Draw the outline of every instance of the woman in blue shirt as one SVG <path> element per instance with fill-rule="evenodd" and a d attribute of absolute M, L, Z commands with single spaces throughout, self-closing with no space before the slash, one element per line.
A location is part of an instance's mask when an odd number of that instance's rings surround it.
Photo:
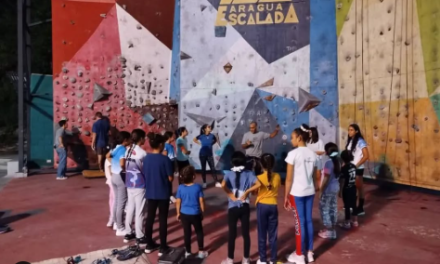
<path fill-rule="evenodd" d="M 216 187 L 221 188 L 221 184 L 218 180 L 216 173 L 215 165 L 213 155 L 213 151 L 212 146 L 216 143 L 220 145 L 219 141 L 217 137 L 211 133 L 212 127 L 204 123 L 200 130 L 200 135 L 196 137 L 193 141 L 197 144 L 201 145 L 199 156 L 201 164 L 203 184 L 203 188 L 206 188 L 207 184 L 206 183 L 206 163 L 208 163 L 211 170 L 212 177 L 214 178 L 215 184 Z"/>

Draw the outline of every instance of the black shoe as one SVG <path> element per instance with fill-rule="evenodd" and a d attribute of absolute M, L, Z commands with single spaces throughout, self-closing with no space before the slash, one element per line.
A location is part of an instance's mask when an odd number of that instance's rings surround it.
<path fill-rule="evenodd" d="M 136 239 L 137 244 L 140 246 L 145 246 L 147 245 L 147 241 L 145 237 L 141 237 L 143 238 Z"/>
<path fill-rule="evenodd" d="M 135 247 L 129 247 L 129 250 L 124 253 L 126 254 L 120 254 L 117 258 L 117 260 L 122 261 L 128 260 L 133 258 L 138 257 L 142 254 L 142 251 L 137 246 Z"/>
<path fill-rule="evenodd" d="M 0 228 L 0 234 L 6 233 L 10 231 L 11 230 L 8 226 L 4 225 L 1 225 Z"/>
<path fill-rule="evenodd" d="M 169 247 L 162 248 L 162 246 L 159 250 L 158 255 L 160 257 L 163 255 L 168 253 L 170 249 Z"/>
<path fill-rule="evenodd" d="M 124 255 L 128 253 L 129 251 L 133 251 L 138 249 L 138 246 L 137 245 L 134 245 L 130 246 L 126 248 L 121 250 L 115 249 L 112 251 L 112 255 Z"/>
<path fill-rule="evenodd" d="M 133 234 L 128 234 L 124 236 L 124 238 L 123 242 L 126 243 L 130 242 L 132 240 L 136 239 L 136 238 L 135 234 L 131 233 Z"/>
<path fill-rule="evenodd" d="M 153 242 L 154 243 L 148 244 L 147 245 L 145 249 L 145 253 L 149 254 L 159 249 L 160 246 L 157 244 Z"/>

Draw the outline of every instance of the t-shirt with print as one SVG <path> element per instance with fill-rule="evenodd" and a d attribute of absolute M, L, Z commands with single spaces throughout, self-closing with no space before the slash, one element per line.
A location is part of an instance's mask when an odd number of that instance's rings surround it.
<path fill-rule="evenodd" d="M 185 138 L 179 137 L 176 141 L 177 153 L 177 157 L 176 155 L 177 160 L 182 161 L 187 161 L 188 159 L 188 155 L 185 155 L 181 149 L 182 144 L 184 146 L 187 151 L 188 149 L 187 139 Z"/>
<path fill-rule="evenodd" d="M 344 184 L 343 188 L 346 189 L 356 188 L 355 181 L 356 183 L 356 166 L 350 163 L 349 164 L 345 164 L 341 169 L 341 178 L 344 179 Z"/>
<path fill-rule="evenodd" d="M 99 119 L 93 124 L 92 131 L 92 132 L 96 134 L 96 147 L 99 148 L 106 148 L 108 144 L 108 134 L 110 129 L 110 125 L 109 122 L 105 119 Z"/>
<path fill-rule="evenodd" d="M 236 172 L 230 171 L 227 172 L 223 180 L 226 182 L 226 185 L 238 199 L 244 194 L 244 192 L 253 186 L 257 180 L 257 179 L 253 171 L 245 170 L 241 172 L 239 182 L 239 186 L 236 185 Z M 236 207 L 240 207 L 243 203 L 245 203 L 249 204 L 249 198 L 242 202 L 243 201 L 232 201 L 229 197 L 228 199 L 229 203 L 228 204 L 228 208 Z"/>
<path fill-rule="evenodd" d="M 166 156 L 160 153 L 150 153 L 143 159 L 143 166 L 142 171 L 144 176 L 146 188 L 145 198 L 149 199 L 160 200 L 168 200 L 171 194 L 170 189 L 171 183 L 168 178 L 173 176 L 173 168 L 171 160 Z"/>
<path fill-rule="evenodd" d="M 167 155 L 170 160 L 174 160 L 176 157 L 174 148 L 171 144 L 167 143 L 165 143 L 165 151 L 167 151 Z"/>
<path fill-rule="evenodd" d="M 257 176 L 258 180 L 260 181 L 261 185 L 258 191 L 258 194 L 256 199 L 256 203 L 276 205 L 277 203 L 278 190 L 280 185 L 281 185 L 281 178 L 279 174 L 277 173 L 272 172 L 271 174 L 271 178 L 270 183 L 271 187 L 270 191 L 268 188 L 269 184 L 267 173 L 268 172 L 264 172 L 264 173 Z"/>
<path fill-rule="evenodd" d="M 125 154 L 126 162 L 125 161 L 126 167 L 126 188 L 145 188 L 145 180 L 141 170 L 142 168 L 143 161 L 147 154 L 139 145 L 133 145 L 127 149 Z"/>
<path fill-rule="evenodd" d="M 199 140 L 201 144 L 201 146 L 199 154 L 201 156 L 213 156 L 213 149 L 212 147 L 217 141 L 216 137 L 212 134 L 211 133 L 207 135 L 205 134 L 204 134 L 197 136 L 197 140 Z"/>
<path fill-rule="evenodd" d="M 188 186 L 184 184 L 180 184 L 178 188 L 176 196 L 177 199 L 181 199 L 181 205 L 180 212 L 187 215 L 197 215 L 201 214 L 200 202 L 199 198 L 203 198 L 204 194 L 202 188 L 199 184 L 193 184 Z"/>
<path fill-rule="evenodd" d="M 123 170 L 122 169 L 120 165 L 120 160 L 124 158 L 125 158 L 126 151 L 126 147 L 122 145 L 117 145 L 116 148 L 113 149 L 110 154 L 111 156 L 111 172 L 114 174 L 121 174 L 119 173 Z"/>
<path fill-rule="evenodd" d="M 323 193 L 328 194 L 335 194 L 339 192 L 339 176 L 341 175 L 335 175 L 334 170 L 334 165 L 332 160 L 327 160 L 324 166 L 324 176 L 325 178 L 327 174 L 328 176 L 326 177 L 329 177 L 327 186 L 325 190 L 323 190 Z"/>
<path fill-rule="evenodd" d="M 364 139 L 360 138 L 359 139 L 356 145 L 354 152 L 352 152 L 354 158 L 352 162 L 355 166 L 363 157 L 363 155 L 362 150 L 367 147 L 366 141 Z M 352 140 L 348 146 L 347 145 L 347 150 L 351 151 L 352 149 Z M 363 169 L 364 168 L 364 164 L 363 164 L 358 167 L 359 169 Z"/>
<path fill-rule="evenodd" d="M 256 157 L 261 157 L 263 151 L 262 151 L 264 139 L 265 140 L 271 137 L 269 133 L 261 132 L 254 133 L 250 132 L 246 132 L 248 133 L 245 133 L 242 140 L 242 144 L 246 144 L 247 141 L 250 141 L 252 145 L 247 148 L 246 150 L 246 154 L 247 156 Z"/>
<path fill-rule="evenodd" d="M 325 147 L 323 141 L 319 139 L 316 143 L 307 143 L 307 147 L 312 150 L 312 151 L 316 153 L 316 152 L 320 151 L 324 152 L 325 151 Z M 323 166 L 322 161 L 323 163 L 322 155 L 317 155 L 318 161 L 318 162 L 317 166 L 318 170 L 322 170 Z"/>
<path fill-rule="evenodd" d="M 299 147 L 289 152 L 285 160 L 289 164 L 294 166 L 293 178 L 293 182 L 290 194 L 294 196 L 301 197 L 313 195 L 315 194 L 315 189 L 314 182 L 313 178 L 314 170 L 317 166 L 317 155 L 313 151 L 306 147 Z"/>

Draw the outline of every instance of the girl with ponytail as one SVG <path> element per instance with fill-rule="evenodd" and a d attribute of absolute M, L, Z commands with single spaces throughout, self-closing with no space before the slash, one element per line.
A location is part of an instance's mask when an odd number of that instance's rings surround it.
<path fill-rule="evenodd" d="M 241 223 L 242 235 L 244 242 L 244 252 L 242 264 L 249 264 L 250 262 L 250 214 L 249 200 L 248 196 L 251 192 L 256 190 L 260 187 L 260 183 L 257 179 L 253 171 L 246 170 L 246 158 L 245 154 L 239 151 L 235 151 L 232 156 L 232 166 L 231 171 L 227 172 L 222 182 L 222 188 L 227 193 L 229 202 L 228 205 L 228 226 L 229 230 L 228 247 L 228 257 L 220 263 L 225 264 L 234 264 L 235 241 L 237 234 L 237 223 L 239 219 Z"/>
<path fill-rule="evenodd" d="M 339 151 L 338 146 L 334 143 L 330 142 L 324 146 L 326 154 L 330 159 L 325 162 L 324 169 L 324 177 L 321 186 L 320 204 L 319 205 L 322 221 L 325 229 L 321 230 L 318 234 L 321 238 L 330 239 L 336 239 L 336 232 L 335 228 L 337 220 L 338 214 L 337 206 L 337 202 L 339 190 L 339 178 L 341 171 L 341 161 L 339 155 Z"/>
<path fill-rule="evenodd" d="M 266 153 L 261 156 L 261 163 L 263 170 L 263 174 L 257 176 L 260 184 L 256 200 L 257 212 L 258 234 L 258 249 L 260 257 L 256 264 L 263 263 L 277 263 L 277 238 L 278 220 L 277 199 L 279 186 L 281 185 L 281 179 L 280 174 L 273 172 L 275 161 L 274 155 Z M 269 260 L 267 257 L 267 237 L 269 237 L 269 242 L 271 255 Z"/>

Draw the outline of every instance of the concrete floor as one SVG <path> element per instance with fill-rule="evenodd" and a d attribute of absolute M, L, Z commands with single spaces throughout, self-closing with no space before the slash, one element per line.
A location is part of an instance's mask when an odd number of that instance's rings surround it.
<path fill-rule="evenodd" d="M 66 181 L 56 181 L 54 175 L 39 175 L 21 179 L 13 179 L 0 193 L 0 212 L 0 222 L 9 224 L 14 230 L 9 233 L 0 235 L 0 263 L 7 264 L 25 260 L 31 262 L 76 255 L 82 253 L 124 246 L 122 239 L 115 236 L 113 231 L 105 226 L 108 216 L 108 205 L 107 200 L 108 190 L 104 179 L 87 180 L 80 176 L 71 177 Z M 316 236 L 315 240 L 316 263 L 333 264 L 340 263 L 361 264 L 382 263 L 392 264 L 415 263 L 437 263 L 440 256 L 440 196 L 436 195 L 368 185 L 368 192 L 366 208 L 367 215 L 360 219 L 360 228 L 352 231 L 339 231 L 339 238 L 334 241 L 324 241 Z M 206 249 L 211 253 L 206 263 L 219 263 L 227 254 L 227 243 L 226 198 L 220 189 L 211 188 L 206 191 L 207 216 L 204 221 Z M 279 207 L 279 255 L 281 259 L 295 248 L 292 215 Z M 175 209 L 171 206 L 169 220 L 169 232 L 168 241 L 171 246 L 183 246 L 183 232 L 181 226 L 175 219 Z M 251 215 L 252 244 L 251 255 L 253 260 L 258 259 L 256 222 L 255 210 Z M 242 239 L 238 237 L 236 247 L 236 262 L 240 261 L 242 254 Z M 316 232 L 320 227 L 319 211 L 315 200 L 314 219 Z M 156 253 L 149 256 L 151 263 L 157 263 Z M 196 251 L 195 237 L 192 250 Z M 86 260 L 81 263 L 88 264 L 93 260 Z M 158 238 L 157 226 L 154 237 Z M 342 202 L 338 205 L 342 210 Z"/>

